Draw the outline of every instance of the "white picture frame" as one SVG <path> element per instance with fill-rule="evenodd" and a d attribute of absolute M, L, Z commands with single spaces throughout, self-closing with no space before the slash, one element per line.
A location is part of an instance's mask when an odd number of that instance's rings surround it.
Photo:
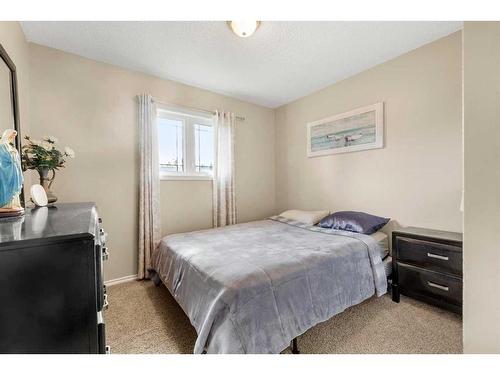
<path fill-rule="evenodd" d="M 315 121 L 307 124 L 307 157 L 313 157 L 371 149 L 384 148 L 384 103 L 380 102 L 374 104 L 362 107 L 346 112 Z"/>

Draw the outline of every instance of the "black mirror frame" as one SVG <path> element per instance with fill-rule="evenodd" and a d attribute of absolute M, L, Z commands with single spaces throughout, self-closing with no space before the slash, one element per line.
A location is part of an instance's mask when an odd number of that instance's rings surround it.
<path fill-rule="evenodd" d="M 14 63 L 6 51 L 0 43 L 0 57 L 5 63 L 10 70 L 11 74 L 10 76 L 11 90 L 12 107 L 12 111 L 14 118 L 14 128 L 17 133 L 16 142 L 15 146 L 19 153 L 20 158 L 21 156 L 21 133 L 19 115 L 19 105 L 18 94 L 17 75 L 16 68 Z M 21 204 L 24 208 L 24 185 L 20 195 Z"/>

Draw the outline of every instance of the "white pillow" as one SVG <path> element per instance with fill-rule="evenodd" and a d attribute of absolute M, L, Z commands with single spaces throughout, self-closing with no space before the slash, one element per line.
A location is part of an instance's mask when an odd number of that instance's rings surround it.
<path fill-rule="evenodd" d="M 308 224 L 314 225 L 321 221 L 325 217 L 331 212 L 327 211 L 314 211 L 292 210 L 288 210 L 278 215 L 280 216 Z"/>

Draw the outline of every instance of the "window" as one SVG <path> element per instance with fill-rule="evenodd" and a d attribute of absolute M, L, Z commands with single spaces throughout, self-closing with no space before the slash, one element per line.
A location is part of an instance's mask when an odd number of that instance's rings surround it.
<path fill-rule="evenodd" d="M 211 179 L 212 177 L 214 162 L 214 137 L 212 123 L 212 119 L 203 114 L 187 111 L 160 108 L 158 111 L 157 126 L 158 124 L 158 138 L 160 173 L 161 179 Z"/>
<path fill-rule="evenodd" d="M 158 144 L 159 148 L 159 158 L 161 171 L 168 172 L 184 172 L 184 159 L 183 150 L 184 131 L 183 122 L 180 120 L 165 118 L 159 118 L 158 125 L 158 134 L 159 140 Z"/>
<path fill-rule="evenodd" d="M 213 152 L 214 154 L 213 145 L 213 130 L 211 125 L 198 124 L 194 124 L 195 138 L 195 171 L 199 173 L 206 173 L 211 174 L 213 169 Z"/>

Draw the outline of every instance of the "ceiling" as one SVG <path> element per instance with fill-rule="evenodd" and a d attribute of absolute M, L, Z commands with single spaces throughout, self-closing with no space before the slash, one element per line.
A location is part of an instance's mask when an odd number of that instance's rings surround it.
<path fill-rule="evenodd" d="M 27 40 L 32 42 L 129 69 L 184 83 L 268 107 L 274 108 L 290 102 L 430 42 L 462 29 L 462 22 L 339 22 L 264 21 L 254 35 L 248 38 L 240 38 L 232 33 L 224 21 L 114 22 L 41 22 L 21 22 Z"/>

